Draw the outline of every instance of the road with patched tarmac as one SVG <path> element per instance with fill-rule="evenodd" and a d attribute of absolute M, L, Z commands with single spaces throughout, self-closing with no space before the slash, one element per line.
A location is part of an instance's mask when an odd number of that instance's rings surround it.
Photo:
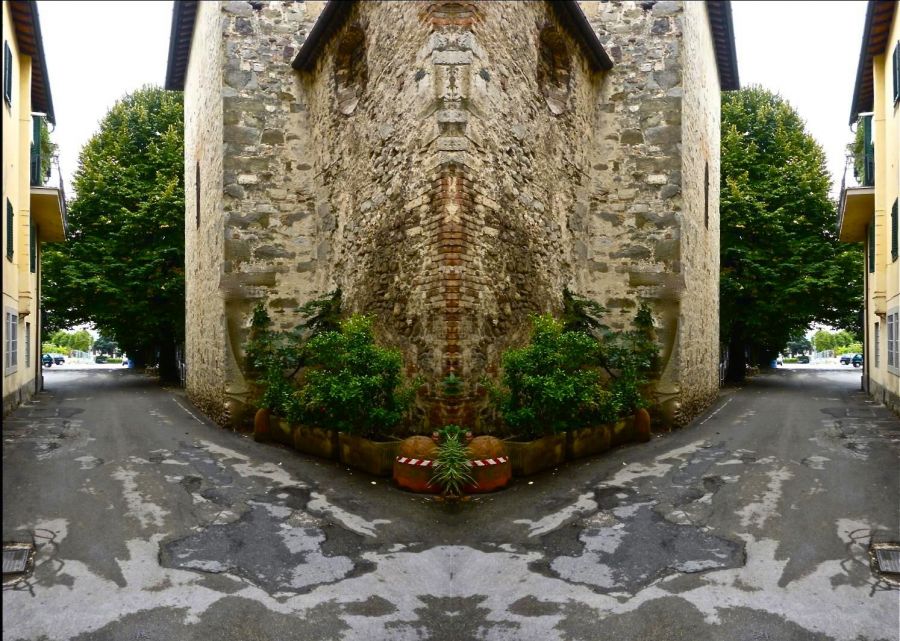
<path fill-rule="evenodd" d="M 900 419 L 859 392 L 860 370 L 812 365 L 777 369 L 723 391 L 718 401 L 688 427 L 515 482 L 506 490 L 453 505 L 399 490 L 384 480 L 221 429 L 205 419 L 178 389 L 164 389 L 136 369 L 63 366 L 45 371 L 46 391 L 8 416 L 3 423 L 3 541 L 35 542 L 33 565 L 25 576 L 4 577 L 2 626 L 4 640 L 156 640 L 561 641 L 613 639 L 620 641 L 898 641 L 900 591 L 871 568 L 869 542 L 900 539 Z"/>

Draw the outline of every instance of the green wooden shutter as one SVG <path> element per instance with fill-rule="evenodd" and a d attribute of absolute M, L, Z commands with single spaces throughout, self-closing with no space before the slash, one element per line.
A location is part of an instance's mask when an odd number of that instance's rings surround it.
<path fill-rule="evenodd" d="M 14 252 L 14 220 L 13 222 L 14 213 L 13 208 L 8 198 L 6 204 L 6 255 L 9 260 L 12 260 Z"/>
<path fill-rule="evenodd" d="M 898 41 L 895 46 L 893 56 L 893 97 L 895 103 L 900 99 L 900 41 Z"/>
<path fill-rule="evenodd" d="M 875 269 L 875 231 L 874 216 L 869 225 L 868 244 L 868 267 L 869 273 L 874 273 Z"/>
<path fill-rule="evenodd" d="M 8 104 L 12 105 L 12 55 L 8 42 L 4 41 L 3 80 L 3 87 L 4 97 L 7 103 Z"/>
<path fill-rule="evenodd" d="M 891 217 L 891 251 L 892 261 L 896 261 L 898 257 L 898 200 L 896 198 L 892 208 Z"/>

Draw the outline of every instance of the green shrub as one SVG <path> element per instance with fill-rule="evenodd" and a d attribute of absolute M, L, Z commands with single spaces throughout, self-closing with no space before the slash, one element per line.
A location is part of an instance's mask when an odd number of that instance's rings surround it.
<path fill-rule="evenodd" d="M 652 317 L 648 308 L 641 306 L 636 316 L 633 331 L 613 331 L 599 321 L 597 315 L 605 310 L 597 304 L 565 293 L 566 307 L 563 318 L 558 320 L 549 315 L 533 316 L 531 339 L 525 347 L 509 350 L 502 355 L 502 383 L 500 387 L 488 384 L 488 388 L 507 426 L 526 437 L 560 432 L 599 422 L 611 422 L 648 404 L 641 391 L 658 367 L 658 347 L 653 338 Z"/>
<path fill-rule="evenodd" d="M 271 320 L 263 304 L 259 304 L 254 308 L 251 319 L 250 338 L 246 346 L 246 363 L 248 372 L 256 385 L 262 390 L 258 405 L 286 417 L 293 403 L 293 396 L 296 389 L 294 378 L 305 364 L 305 346 L 309 339 L 316 334 L 337 329 L 341 303 L 341 290 L 337 289 L 324 297 L 307 303 L 296 310 L 303 320 L 297 327 L 288 331 L 273 331 Z"/>
<path fill-rule="evenodd" d="M 373 318 L 361 315 L 354 315 L 340 323 L 340 331 L 326 331 L 311 338 L 305 347 L 306 370 L 303 383 L 298 392 L 293 394 L 287 408 L 287 419 L 366 436 L 378 436 L 386 433 L 399 423 L 412 401 L 418 380 L 407 387 L 402 386 L 402 359 L 399 351 L 380 347 L 375 344 L 372 329 Z"/>

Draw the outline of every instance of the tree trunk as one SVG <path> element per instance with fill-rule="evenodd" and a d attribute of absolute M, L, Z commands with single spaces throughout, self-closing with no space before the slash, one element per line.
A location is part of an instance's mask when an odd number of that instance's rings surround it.
<path fill-rule="evenodd" d="M 726 382 L 735 383 L 739 383 L 745 381 L 747 364 L 746 353 L 746 346 L 744 340 L 739 334 L 735 333 L 730 337 L 729 346 L 729 360 L 728 367 L 725 378 Z"/>
<path fill-rule="evenodd" d="M 168 340 L 160 342 L 159 349 L 159 376 L 161 381 L 171 383 L 178 383 L 180 380 L 176 357 L 176 346 L 174 341 Z"/>

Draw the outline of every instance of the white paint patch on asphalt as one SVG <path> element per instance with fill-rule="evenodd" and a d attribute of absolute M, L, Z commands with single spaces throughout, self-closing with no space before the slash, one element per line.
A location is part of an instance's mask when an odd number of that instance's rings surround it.
<path fill-rule="evenodd" d="M 128 510 L 128 514 L 138 520 L 143 528 L 153 527 L 160 528 L 164 525 L 165 517 L 171 513 L 145 498 L 138 489 L 138 483 L 136 482 L 137 472 L 118 467 L 110 477 L 123 482 L 123 494 Z"/>
<path fill-rule="evenodd" d="M 306 507 L 307 511 L 326 514 L 338 521 L 345 528 L 364 536 L 375 537 L 377 528 L 380 524 L 388 524 L 392 521 L 385 519 L 374 519 L 370 521 L 349 512 L 329 502 L 325 495 L 317 492 L 312 492 Z"/>
<path fill-rule="evenodd" d="M 653 464 L 648 465 L 633 463 L 624 467 L 610 479 L 602 483 L 600 487 L 607 487 L 626 486 L 641 478 L 653 477 L 662 478 L 674 467 L 675 463 L 683 463 L 698 450 L 709 444 L 703 440 L 698 440 L 682 447 L 674 449 L 655 457 Z"/>
<path fill-rule="evenodd" d="M 197 445 L 205 449 L 211 453 L 226 459 L 234 459 L 242 461 L 250 461 L 249 457 L 236 451 L 205 440 L 201 440 L 196 442 Z"/>
<path fill-rule="evenodd" d="M 795 475 L 787 468 L 783 467 L 769 473 L 769 482 L 765 491 L 758 501 L 749 503 L 735 513 L 741 518 L 741 526 L 746 528 L 752 525 L 762 529 L 768 519 L 778 515 L 778 504 L 782 495 L 782 486 Z"/>
<path fill-rule="evenodd" d="M 594 511 L 599 507 L 592 492 L 581 494 L 575 502 L 554 513 L 543 517 L 537 520 L 519 519 L 512 521 L 517 524 L 522 524 L 529 527 L 529 537 L 542 536 L 560 527 L 568 520 L 580 514 Z"/>
<path fill-rule="evenodd" d="M 820 633 L 837 641 L 873 640 L 890 638 L 890 630 L 896 630 L 898 606 L 896 592 L 885 590 L 872 592 L 852 585 L 832 583 L 832 578 L 847 576 L 845 558 L 829 560 L 818 565 L 814 571 L 781 587 L 779 583 L 790 559 L 778 559 L 779 542 L 771 539 L 756 540 L 752 535 L 744 534 L 748 562 L 744 567 L 716 571 L 702 575 L 705 586 L 677 594 L 703 612 L 707 623 L 720 624 L 720 611 L 738 606 L 775 614 L 813 633 Z M 859 545 L 857 549 L 849 548 L 853 555 L 852 562 L 868 565 L 864 547 Z M 869 525 L 859 522 L 848 522 L 838 528 L 855 530 Z M 855 611 L 866 612 L 866 616 L 847 615 Z"/>

